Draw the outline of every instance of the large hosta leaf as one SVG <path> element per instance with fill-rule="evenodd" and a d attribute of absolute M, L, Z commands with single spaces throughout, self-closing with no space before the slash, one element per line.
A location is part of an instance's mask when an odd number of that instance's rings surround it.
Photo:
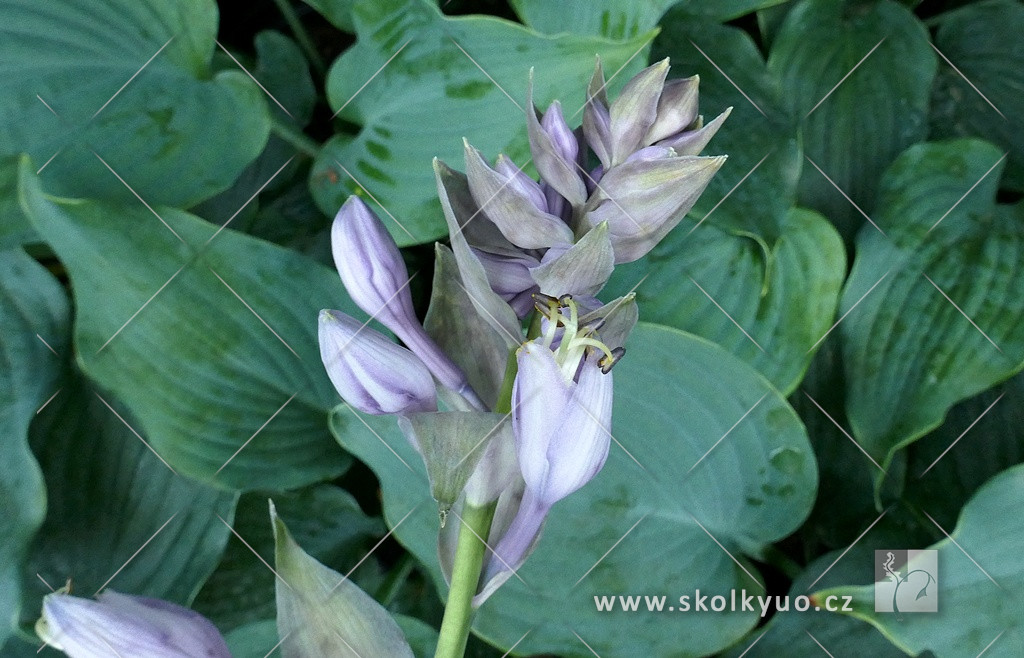
<path fill-rule="evenodd" d="M 811 360 L 821 337 L 831 326 L 846 269 L 844 246 L 829 222 L 813 211 L 792 209 L 784 219 L 781 236 L 770 249 L 752 237 L 733 235 L 713 225 L 699 228 L 690 235 L 688 222 L 676 229 L 645 258 L 617 270 L 604 294 L 609 298 L 623 294 L 639 282 L 636 292 L 642 319 L 683 329 L 714 341 L 751 364 L 787 395 L 798 383 Z"/>
<path fill-rule="evenodd" d="M 978 2 L 943 16 L 936 37 L 936 46 L 944 57 L 932 93 L 931 122 L 933 134 L 937 136 L 977 136 L 990 140 L 1010 153 L 1003 184 L 1019 191 L 1024 190 L 1024 130 L 1020 130 L 1020 117 L 1024 116 L 1024 44 L 1019 37 L 1024 29 L 1024 6 L 1011 0 L 994 0 L 987 2 Z"/>
<path fill-rule="evenodd" d="M 781 3 L 787 0 L 719 0 L 715 2 L 706 2 L 699 0 L 573 0 L 566 2 L 551 2 L 547 0 L 511 0 L 510 4 L 524 23 L 541 32 L 552 34 L 563 32 L 571 32 L 579 34 L 595 34 L 614 39 L 631 38 L 656 26 L 663 13 L 675 4 L 681 12 L 726 21 L 759 9 Z"/>
<path fill-rule="evenodd" d="M 464 136 L 491 158 L 503 150 L 519 165 L 529 160 L 523 109 L 529 68 L 535 67 L 535 103 L 542 105 L 557 97 L 563 99 L 571 123 L 579 125 L 585 87 L 593 70 L 595 54 L 599 54 L 610 72 L 616 71 L 648 43 L 652 35 L 641 35 L 627 42 L 575 35 L 545 36 L 514 23 L 483 16 L 448 18 L 427 0 L 388 0 L 384 2 L 361 1 L 354 10 L 358 42 L 333 64 L 327 80 L 328 99 L 341 118 L 360 125 L 358 136 L 339 135 L 326 144 L 311 173 L 311 190 L 322 210 L 333 215 L 348 196 L 365 188 L 396 221 L 384 215 L 389 229 L 401 245 L 429 241 L 445 234 L 444 222 L 437 205 L 432 157 L 461 165 Z M 632 61 L 633 69 L 623 70 L 610 87 L 612 94 L 645 59 L 639 54 Z"/>
<path fill-rule="evenodd" d="M 853 582 L 865 583 L 870 580 L 871 570 L 864 567 L 873 563 L 873 551 L 859 544 L 848 552 L 835 551 L 824 555 L 813 561 L 794 580 L 789 590 L 789 604 L 786 611 L 778 611 L 766 626 L 754 630 L 750 636 L 724 654 L 722 658 L 774 658 L 778 656 L 810 656 L 825 655 L 820 646 L 833 655 L 846 655 L 842 651 L 855 651 L 857 655 L 869 655 L 875 658 L 903 658 L 905 654 L 889 642 L 878 631 L 862 621 L 828 613 L 826 607 L 841 608 L 846 602 L 841 598 L 813 602 L 817 608 L 799 612 L 795 607 L 797 597 L 810 595 L 809 587 L 813 585 L 818 589 Z"/>
<path fill-rule="evenodd" d="M 218 233 L 218 228 L 182 211 L 156 207 L 165 225 L 140 204 L 128 206 L 46 197 L 29 169 L 22 168 L 24 204 L 37 232 L 53 247 L 70 273 L 76 304 L 75 342 L 79 361 L 88 375 L 125 402 L 139 421 L 139 428 L 158 454 L 183 473 L 231 488 L 286 488 L 314 482 L 341 473 L 349 460 L 331 441 L 325 422 L 325 412 L 339 401 L 323 369 L 317 347 L 315 319 L 319 308 L 350 305 L 336 274 L 294 253 L 227 229 Z"/>
<path fill-rule="evenodd" d="M 663 31 L 654 42 L 652 58 L 672 57 L 672 76 L 700 75 L 700 110 L 707 122 L 728 107 L 734 109 L 705 152 L 728 154 L 729 160 L 716 175 L 691 212 L 691 216 L 730 230 L 754 235 L 771 243 L 779 235 L 788 212 L 795 202 L 802 161 L 795 122 L 782 102 L 778 83 L 766 68 L 764 60 L 754 41 L 743 30 L 694 19 L 680 7 L 669 13 L 663 22 Z"/>
<path fill-rule="evenodd" d="M 668 328 L 641 324 L 630 337 L 627 356 L 617 368 L 613 434 L 617 439 L 604 470 L 585 488 L 555 506 L 536 551 L 520 571 L 480 608 L 475 630 L 503 649 L 518 643 L 516 652 L 585 655 L 588 645 L 600 655 L 696 656 L 710 654 L 732 643 L 755 625 L 758 616 L 742 612 L 707 615 L 678 615 L 596 611 L 594 595 L 667 595 L 673 599 L 698 588 L 704 593 L 724 593 L 734 587 L 757 591 L 754 568 L 740 554 L 752 554 L 795 529 L 810 509 L 816 485 L 816 467 L 805 433 L 793 411 L 769 383 L 744 363 L 711 342 Z M 356 418 L 342 406 L 332 415 L 332 427 L 344 446 L 369 464 L 381 478 L 386 518 L 398 537 L 430 570 L 443 590 L 436 554 L 437 507 L 430 497 L 422 462 L 390 418 Z M 716 540 L 741 561 L 741 567 L 716 544 Z M 374 431 L 361 430 L 365 420 Z M 664 632 L 669 621 L 674 632 Z"/>
<path fill-rule="evenodd" d="M 32 428 L 32 445 L 45 474 L 48 498 L 47 518 L 32 546 L 24 577 L 26 598 L 24 614 L 29 622 L 38 616 L 41 597 L 50 591 L 42 581 L 55 588 L 70 580 L 75 591 L 87 597 L 108 586 L 120 592 L 144 595 L 188 604 L 217 563 L 230 533 L 223 520 L 230 523 L 237 494 L 218 490 L 175 473 L 152 452 L 132 429 L 139 427 L 137 420 L 108 393 L 97 391 L 79 372 L 69 372 L 62 382 L 61 392 L 39 415 Z"/>
<path fill-rule="evenodd" d="M 875 613 L 873 586 L 835 588 L 816 594 L 818 598 L 831 594 L 854 596 L 854 615 L 872 623 L 908 654 L 917 655 L 928 649 L 938 658 L 985 655 L 995 657 L 1024 655 L 1024 618 L 1021 601 L 1024 596 L 1024 564 L 1020 559 L 1021 538 L 1024 534 L 1024 515 L 1013 512 L 1024 507 L 1024 465 L 1018 465 L 994 477 L 979 490 L 964 508 L 955 529 L 946 528 L 952 536 L 930 547 L 939 551 L 937 581 L 938 613 L 912 614 Z"/>
<path fill-rule="evenodd" d="M 805 166 L 801 179 L 800 202 L 820 211 L 836 224 L 844 238 L 851 238 L 865 219 L 844 196 L 843 192 L 867 213 L 872 207 L 882 170 L 905 148 L 926 137 L 930 87 L 938 64 L 925 27 L 904 7 L 892 0 L 862 3 L 847 3 L 830 0 L 805 0 L 790 11 L 773 45 L 767 65 L 781 80 L 785 98 L 796 116 L 803 119 L 803 146 L 807 156 L 841 189 L 842 193 L 813 166 Z"/>
<path fill-rule="evenodd" d="M 57 377 L 60 371 L 60 360 L 50 349 L 67 354 L 68 306 L 64 291 L 48 272 L 19 249 L 0 252 L 0 345 L 0 497 L 4 502 L 5 513 L 0 516 L 0 608 L 0 647 L 18 618 L 20 603 L 20 568 L 30 541 L 43 520 L 46 507 L 46 493 L 41 471 L 29 449 L 27 431 L 37 409 L 58 390 Z"/>
<path fill-rule="evenodd" d="M 13 0 L 5 3 L 0 32 L 0 115 L 0 154 L 29 153 L 42 172 L 47 188 L 64 195 L 135 201 L 133 193 L 109 169 L 116 171 L 149 204 L 190 205 L 225 188 L 262 149 L 270 128 L 264 93 L 243 71 L 235 70 L 211 76 L 210 64 L 217 27 L 217 8 L 212 0 L 185 3 L 127 0 L 97 2 Z"/>
<path fill-rule="evenodd" d="M 841 312 L 851 312 L 841 325 L 847 386 L 847 411 L 855 437 L 884 466 L 896 451 L 938 425 L 951 404 L 974 395 L 1018 372 L 1024 365 L 1024 206 L 996 206 L 994 200 L 999 171 L 987 175 L 1002 153 L 992 145 L 971 139 L 920 145 L 907 150 L 885 173 L 880 194 L 878 222 L 889 237 L 866 225 L 858 236 L 856 259 L 841 301 Z"/>

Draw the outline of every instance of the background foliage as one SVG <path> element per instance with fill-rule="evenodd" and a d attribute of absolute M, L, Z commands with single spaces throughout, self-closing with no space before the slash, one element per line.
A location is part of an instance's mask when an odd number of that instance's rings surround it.
<path fill-rule="evenodd" d="M 1024 5 L 1010 0 L 736 0 L 548 1 L 309 0 L 239 3 L 104 0 L 4 1 L 0 35 L 0 487 L 8 512 L 0 521 L 0 654 L 34 656 L 32 626 L 42 595 L 68 581 L 85 597 L 104 587 L 188 603 L 217 623 L 238 656 L 263 656 L 275 645 L 270 498 L 303 550 L 359 585 L 395 615 L 418 655 L 431 655 L 445 586 L 436 562 L 437 515 L 420 462 L 391 421 L 358 416 L 337 398 L 316 353 L 315 318 L 320 307 L 354 310 L 329 263 L 328 223 L 344 198 L 358 193 L 374 205 L 405 252 L 422 312 L 430 290 L 434 240 L 446 234 L 429 163 L 435 155 L 459 167 L 464 136 L 491 158 L 503 151 L 521 165 L 529 157 L 522 116 L 528 70 L 535 68 L 537 104 L 559 98 L 575 126 L 596 53 L 612 74 L 611 95 L 647 62 L 670 56 L 673 78 L 700 74 L 701 110 L 709 119 L 730 106 L 733 112 L 707 150 L 730 158 L 689 216 L 649 256 L 618 270 L 602 297 L 636 291 L 643 321 L 616 376 L 615 441 L 607 468 L 588 486 L 556 507 L 539 548 L 521 572 L 479 611 L 472 655 L 815 655 L 823 648 L 835 655 L 1024 655 L 1024 567 L 1019 559 L 1024 451 L 1024 124 Z M 774 610 L 766 621 L 751 613 L 596 612 L 594 595 L 667 595 L 672 600 L 697 588 L 712 594 L 742 587 L 759 594 L 849 593 L 857 602 L 854 616 Z M 897 620 L 872 612 L 873 549 L 934 547 L 940 551 L 940 613 Z"/>

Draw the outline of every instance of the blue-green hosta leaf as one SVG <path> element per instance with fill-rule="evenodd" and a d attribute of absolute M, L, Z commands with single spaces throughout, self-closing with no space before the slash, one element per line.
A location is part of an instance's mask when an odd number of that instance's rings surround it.
<path fill-rule="evenodd" d="M 123 401 L 140 421 L 138 429 L 160 455 L 182 473 L 226 487 L 240 489 L 296 487 L 340 474 L 349 460 L 331 441 L 325 422 L 325 412 L 337 403 L 337 396 L 322 367 L 316 339 L 316 314 L 323 307 L 351 307 L 336 274 L 293 252 L 208 223 L 182 211 L 156 207 L 163 223 L 142 207 L 45 197 L 31 171 L 22 167 L 22 192 L 26 209 L 38 233 L 53 247 L 70 273 L 76 304 L 75 344 L 79 362 L 90 377 Z"/>
<path fill-rule="evenodd" d="M 75 591 L 89 597 L 102 588 L 163 599 L 187 606 L 216 565 L 230 534 L 229 528 L 237 496 L 176 474 L 154 454 L 132 430 L 140 424 L 113 396 L 97 389 L 70 365 L 59 394 L 38 416 L 32 427 L 32 445 L 45 475 L 48 499 L 46 519 L 32 546 L 24 578 L 26 597 L 24 616 L 31 620 L 37 619 L 42 597 L 50 592 L 45 584 L 58 588 L 70 580 Z"/>
<path fill-rule="evenodd" d="M 618 268 L 603 295 L 609 298 L 623 294 L 639 282 L 635 292 L 643 320 L 677 327 L 716 342 L 752 365 L 785 394 L 793 391 L 811 361 L 821 338 L 832 324 L 845 272 L 845 249 L 837 233 L 825 219 L 812 211 L 792 208 L 783 221 L 781 235 L 770 249 L 755 238 L 731 234 L 714 225 L 702 226 L 689 235 L 690 223 L 683 223 L 641 261 Z"/>
<path fill-rule="evenodd" d="M 547 0 L 511 0 L 510 4 L 523 22 L 537 31 L 549 34 L 568 32 L 579 34 L 593 34 L 614 39 L 631 38 L 646 32 L 657 25 L 662 16 L 670 7 L 677 6 L 679 11 L 689 15 L 705 17 L 718 21 L 727 21 L 759 9 L 781 3 L 787 0 L 720 0 L 713 2 L 697 0 L 571 0 L 567 2 L 551 2 Z"/>
<path fill-rule="evenodd" d="M 1010 153 L 1003 185 L 1024 192 L 1024 130 L 1020 130 L 1020 118 L 1024 113 L 1024 44 L 1019 37 L 1024 29 L 1024 6 L 1010 0 L 995 0 L 975 3 L 942 16 L 936 36 L 936 46 L 947 61 L 942 60 L 932 93 L 931 120 L 932 133 L 939 137 L 962 136 L 978 136 L 993 142 Z"/>
<path fill-rule="evenodd" d="M 795 202 L 802 161 L 796 125 L 780 96 L 779 84 L 766 68 L 763 57 L 751 37 L 740 29 L 695 19 L 677 7 L 664 18 L 663 29 L 652 48 L 652 60 L 671 56 L 673 77 L 682 77 L 698 74 L 700 78 L 700 110 L 707 122 L 729 107 L 734 109 L 704 152 L 711 154 L 727 154 L 730 158 L 713 179 L 689 215 L 731 231 L 753 235 L 771 244 L 781 232 L 786 216 Z"/>
<path fill-rule="evenodd" d="M 910 11 L 892 0 L 864 3 L 847 3 L 830 0 L 804 0 L 790 11 L 770 51 L 768 67 L 782 83 L 783 97 L 797 117 L 802 118 L 803 146 L 807 156 L 841 189 L 842 193 L 811 164 L 804 167 L 800 183 L 800 202 L 821 212 L 836 225 L 843 237 L 850 240 L 865 220 L 843 193 L 870 214 L 882 170 L 903 150 L 926 136 L 930 87 L 938 64 L 925 27 Z"/>
<path fill-rule="evenodd" d="M 795 609 L 796 597 L 810 595 L 809 586 L 819 589 L 854 582 L 867 583 L 873 574 L 867 566 L 873 564 L 873 550 L 858 544 L 848 552 L 836 551 L 824 555 L 811 562 L 794 580 L 789 590 L 789 609 L 777 612 L 768 624 L 754 630 L 750 636 L 723 654 L 722 658 L 774 658 L 778 656 L 807 656 L 826 655 L 819 647 L 823 647 L 834 655 L 843 655 L 844 650 L 879 658 L 902 658 L 906 655 L 887 640 L 874 628 L 862 621 L 828 613 L 826 607 L 841 608 L 845 603 L 842 598 L 816 601 L 811 605 L 821 609 L 809 609 L 802 612 Z"/>
<path fill-rule="evenodd" d="M 19 618 L 21 566 L 33 536 L 43 520 L 46 507 L 46 491 L 41 471 L 28 446 L 28 426 L 38 410 L 59 388 L 60 359 L 50 349 L 62 354 L 68 353 L 69 310 L 65 293 L 56 280 L 41 266 L 19 249 L 0 251 L 0 344 L 0 494 L 6 511 L 0 518 L 0 628 L 0 647 Z"/>
<path fill-rule="evenodd" d="M 815 594 L 818 599 L 828 595 L 853 596 L 854 615 L 874 625 L 895 644 L 912 656 L 929 649 L 937 658 L 984 655 L 998 657 L 1012 657 L 1024 654 L 1024 615 L 1021 601 L 1024 596 L 1024 564 L 1020 559 L 1021 538 L 1024 534 L 1024 515 L 1015 512 L 1024 507 L 1024 465 L 1018 465 L 996 476 L 979 489 L 962 511 L 955 529 L 945 528 L 952 535 L 929 548 L 939 551 L 937 581 L 938 613 L 900 614 L 874 612 L 874 586 L 832 588 Z"/>
<path fill-rule="evenodd" d="M 573 630 L 600 655 L 707 655 L 728 646 L 754 627 L 758 616 L 741 612 L 706 615 L 598 613 L 594 595 L 679 595 L 696 589 L 728 595 L 729 588 L 757 589 L 755 569 L 743 557 L 792 532 L 810 510 L 816 486 L 816 466 L 803 429 L 792 409 L 762 376 L 717 345 L 670 328 L 641 324 L 631 334 L 626 358 L 617 366 L 613 433 L 617 441 L 603 470 L 583 489 L 555 506 L 538 546 L 521 570 L 480 608 L 474 630 L 486 640 L 506 650 L 519 642 L 516 652 L 582 655 L 588 651 Z M 354 418 L 348 409 L 340 406 L 332 416 L 332 427 L 344 446 L 370 465 L 381 479 L 385 517 L 398 539 L 427 566 L 441 590 L 445 590 L 436 557 L 438 517 L 421 460 L 390 418 Z M 742 567 L 730 559 L 708 532 L 741 561 Z M 672 623 L 673 633 L 665 633 L 665 623 Z"/>
<path fill-rule="evenodd" d="M 17 182 L 18 158 L 14 156 L 0 156 L 0 251 L 16 248 L 25 243 L 34 241 L 35 234 L 30 224 L 19 207 L 17 195 Z"/>
<path fill-rule="evenodd" d="M 188 206 L 223 190 L 264 147 L 270 128 L 265 94 L 241 69 L 211 75 L 210 64 L 217 27 L 217 7 L 212 0 L 183 3 L 130 0 L 82 3 L 71 0 L 56 0 L 42 4 L 28 0 L 6 2 L 0 32 L 0 133 L 0 154 L 29 153 L 41 171 L 47 188 L 62 195 L 121 200 L 138 204 L 133 194 L 96 155 L 100 157 L 149 203 Z"/>
<path fill-rule="evenodd" d="M 979 393 L 1021 370 L 1024 360 L 1024 206 L 999 206 L 994 201 L 1000 167 L 985 176 L 1001 158 L 1001 152 L 990 144 L 972 139 L 913 146 L 898 158 L 883 176 L 877 221 L 888 237 L 866 224 L 858 235 L 856 259 L 841 300 L 841 312 L 850 314 L 839 326 L 843 336 L 847 412 L 854 435 L 883 467 L 895 452 L 940 424 L 950 405 Z"/>
<path fill-rule="evenodd" d="M 398 625 L 388 612 L 350 580 L 322 564 L 302 550 L 290 536 L 286 527 L 270 505 L 275 540 L 276 591 L 278 632 L 281 639 L 281 653 L 286 658 L 305 658 L 309 656 L 335 656 L 339 658 L 361 658 L 365 656 L 386 656 L 396 658 L 413 658 L 413 654 Z"/>
<path fill-rule="evenodd" d="M 606 70 L 616 71 L 651 40 L 649 33 L 624 42 L 577 35 L 544 36 L 512 22 L 483 16 L 445 17 L 436 6 L 425 0 L 362 1 L 355 6 L 357 42 L 334 63 L 327 78 L 327 98 L 340 117 L 361 126 L 358 136 L 338 135 L 327 143 L 313 166 L 310 183 L 314 198 L 324 212 L 333 215 L 349 195 L 367 190 L 389 213 L 380 212 L 401 246 L 429 241 L 445 234 L 431 161 L 436 156 L 461 170 L 464 136 L 491 158 L 503 150 L 520 166 L 529 160 L 524 107 L 529 68 L 535 67 L 534 98 L 540 106 L 560 97 L 574 126 L 580 124 L 584 92 L 593 70 L 595 54 L 600 54 Z M 614 94 L 635 69 L 625 69 L 614 80 L 608 92 Z M 642 67 L 644 57 L 638 54 L 630 66 Z"/>

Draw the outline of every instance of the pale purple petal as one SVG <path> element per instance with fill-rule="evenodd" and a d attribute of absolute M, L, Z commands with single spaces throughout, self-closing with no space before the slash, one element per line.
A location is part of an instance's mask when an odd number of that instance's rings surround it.
<path fill-rule="evenodd" d="M 686 131 L 659 142 L 657 145 L 671 147 L 679 156 L 690 155 L 698 155 L 706 146 L 718 131 L 733 109 L 729 107 L 711 122 L 698 129 Z"/>
<path fill-rule="evenodd" d="M 424 411 L 433 411 L 437 409 L 436 393 L 433 378 L 424 363 L 409 350 L 394 343 L 378 332 L 339 311 L 322 310 L 319 317 L 319 336 L 321 356 L 328 374 L 337 391 L 346 402 L 359 411 L 375 415 Z"/>
<path fill-rule="evenodd" d="M 625 161 L 633 152 L 642 147 L 644 138 L 657 118 L 658 104 L 669 67 L 667 58 L 641 71 L 628 82 L 610 108 L 610 116 L 612 143 L 611 163 L 613 166 Z"/>
<path fill-rule="evenodd" d="M 586 199 L 586 189 L 575 163 L 575 154 L 570 158 L 564 157 L 553 136 L 543 127 L 537 117 L 533 102 L 533 83 L 531 71 L 527 97 L 527 129 L 531 152 L 533 156 L 534 164 L 543 180 L 549 184 L 572 205 L 582 205 Z"/>
<path fill-rule="evenodd" d="M 698 115 L 698 98 L 699 76 L 670 80 L 665 83 L 658 103 L 657 116 L 655 123 L 651 126 L 643 142 L 645 146 L 681 132 L 692 124 Z"/>
<path fill-rule="evenodd" d="M 559 430 L 554 432 L 548 446 L 547 459 L 549 466 L 545 488 L 536 492 L 541 501 L 549 506 L 576 491 L 592 479 L 602 467 L 608 455 L 611 437 L 610 431 L 611 427 L 613 379 L 612 372 L 603 373 L 597 362 L 598 356 L 594 355 L 588 358 L 581 368 L 577 383 L 562 415 Z"/>
<path fill-rule="evenodd" d="M 555 249 L 548 252 L 540 265 L 530 269 L 529 273 L 540 288 L 541 292 L 555 297 L 566 294 L 592 296 L 597 294 L 604 286 L 614 270 L 614 253 L 607 224 L 601 224 L 588 231 L 577 243 L 554 258 L 547 258 Z"/>
<path fill-rule="evenodd" d="M 494 553 L 490 555 L 481 580 L 484 584 L 474 604 L 479 605 L 519 568 L 533 549 L 539 539 L 542 528 L 550 507 L 538 498 L 527 486 L 515 517 L 505 533 L 494 548 Z"/>
<path fill-rule="evenodd" d="M 38 627 L 47 641 L 73 658 L 94 658 L 111 655 L 111 651 L 123 656 L 150 656 L 154 658 L 231 658 L 227 645 L 213 624 L 194 611 L 166 602 L 108 592 L 93 600 L 57 593 L 46 596 L 43 603 L 43 619 Z"/>
<path fill-rule="evenodd" d="M 528 488 L 539 490 L 544 488 L 549 467 L 547 455 L 553 432 L 560 426 L 571 391 L 556 362 L 553 353 L 538 340 L 524 343 L 517 354 L 518 372 L 514 383 L 512 397 L 512 419 L 521 471 Z"/>
<path fill-rule="evenodd" d="M 508 158 L 503 154 L 499 154 L 494 168 L 497 172 L 505 177 L 509 184 L 513 188 L 523 196 L 531 200 L 538 210 L 548 213 L 548 207 L 542 186 L 528 176 Z"/>
<path fill-rule="evenodd" d="M 612 145 L 611 134 L 611 120 L 605 90 L 605 80 L 599 57 L 595 65 L 595 70 L 587 90 L 587 101 L 585 106 L 582 126 L 584 135 L 588 144 L 600 161 L 603 167 L 607 169 L 611 166 Z"/>
<path fill-rule="evenodd" d="M 474 200 L 487 216 L 510 242 L 525 249 L 547 248 L 555 244 L 573 242 L 572 230 L 559 218 L 539 209 L 528 196 L 522 195 L 515 186 L 509 183 L 509 179 L 489 166 L 478 151 L 466 142 L 465 147 L 465 156 L 468 184 Z"/>

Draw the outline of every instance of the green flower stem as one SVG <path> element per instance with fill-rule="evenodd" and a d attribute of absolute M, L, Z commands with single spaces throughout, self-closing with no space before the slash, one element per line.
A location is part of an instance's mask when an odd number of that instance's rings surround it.
<path fill-rule="evenodd" d="M 476 593 L 486 551 L 485 543 L 480 539 L 487 537 L 496 505 L 492 503 L 482 507 L 466 506 L 463 511 L 454 562 L 451 585 L 439 635 L 435 658 L 463 658 L 471 626 L 473 613 L 472 599 Z"/>
<path fill-rule="evenodd" d="M 273 117 L 271 123 L 271 133 L 286 142 L 292 146 L 301 153 L 314 159 L 319 152 L 321 145 L 300 130 Z"/>

